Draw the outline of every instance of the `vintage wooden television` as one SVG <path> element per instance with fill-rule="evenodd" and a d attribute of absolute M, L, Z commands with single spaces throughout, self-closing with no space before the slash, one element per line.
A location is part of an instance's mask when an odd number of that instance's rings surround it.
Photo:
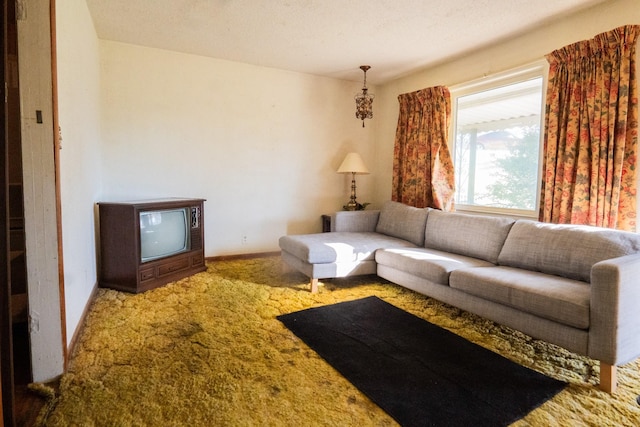
<path fill-rule="evenodd" d="M 100 286 L 136 293 L 145 291 L 205 270 L 204 249 L 204 199 L 190 199 L 171 198 L 124 202 L 98 202 L 100 229 Z"/>

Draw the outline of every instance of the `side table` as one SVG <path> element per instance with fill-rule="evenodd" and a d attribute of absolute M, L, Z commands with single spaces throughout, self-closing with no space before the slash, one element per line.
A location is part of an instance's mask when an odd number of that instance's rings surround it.
<path fill-rule="evenodd" d="M 330 232 L 331 230 L 331 215 L 329 215 L 323 214 L 325 215 L 321 215 L 322 225 L 322 232 Z"/>

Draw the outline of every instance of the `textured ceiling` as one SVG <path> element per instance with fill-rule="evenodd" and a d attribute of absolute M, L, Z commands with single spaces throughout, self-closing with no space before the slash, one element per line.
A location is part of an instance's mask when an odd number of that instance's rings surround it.
<path fill-rule="evenodd" d="M 378 84 L 521 33 L 598 3 L 604 0 L 86 0 L 99 38 L 294 71 L 350 80 L 360 80 L 362 76 L 359 66 L 366 63 L 373 67 L 367 74 L 368 82 Z"/>

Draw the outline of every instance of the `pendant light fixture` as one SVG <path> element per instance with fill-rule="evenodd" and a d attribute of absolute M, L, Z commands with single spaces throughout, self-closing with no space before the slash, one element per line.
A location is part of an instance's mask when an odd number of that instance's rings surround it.
<path fill-rule="evenodd" d="M 364 121 L 366 118 L 371 119 L 373 116 L 372 106 L 375 95 L 369 93 L 366 84 L 366 73 L 371 67 L 368 65 L 363 65 L 359 67 L 364 73 L 364 82 L 363 86 L 362 91 L 355 96 L 356 104 L 356 118 L 362 120 L 362 127 L 365 127 Z"/>

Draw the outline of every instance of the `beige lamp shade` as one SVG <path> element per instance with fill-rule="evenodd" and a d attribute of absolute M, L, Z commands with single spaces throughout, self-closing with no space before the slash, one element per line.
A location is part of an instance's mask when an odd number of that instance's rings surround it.
<path fill-rule="evenodd" d="M 368 168 L 367 168 L 362 159 L 358 153 L 348 153 L 340 166 L 337 171 L 339 173 L 369 174 Z"/>

